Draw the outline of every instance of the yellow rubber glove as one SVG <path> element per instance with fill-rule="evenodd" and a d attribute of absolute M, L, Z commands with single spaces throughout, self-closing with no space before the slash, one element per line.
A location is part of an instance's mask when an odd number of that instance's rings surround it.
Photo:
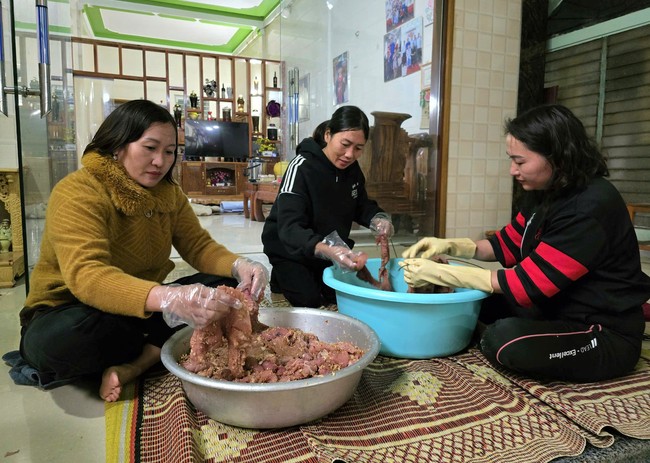
<path fill-rule="evenodd" d="M 422 253 L 421 257 L 425 259 L 434 256 L 444 254 L 452 256 L 467 258 L 473 258 L 476 252 L 477 246 L 475 242 L 468 238 L 448 239 L 441 239 L 432 237 L 423 238 L 402 253 L 402 258 L 413 258 L 418 256 L 418 254 Z"/>
<path fill-rule="evenodd" d="M 459 265 L 440 264 L 427 259 L 419 258 L 407 259 L 399 263 L 400 267 L 404 270 L 404 279 L 408 285 L 417 288 L 431 283 L 442 286 L 457 288 L 466 288 L 475 289 L 491 293 L 494 291 L 491 282 L 491 270 Z"/>

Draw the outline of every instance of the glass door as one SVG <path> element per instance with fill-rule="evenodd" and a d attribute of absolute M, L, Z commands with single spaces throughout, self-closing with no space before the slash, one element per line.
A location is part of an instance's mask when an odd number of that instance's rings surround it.
<path fill-rule="evenodd" d="M 11 188 L 0 194 L 4 208 L 0 207 L 0 220 L 8 220 L 11 228 L 10 258 L 16 275 L 26 273 L 26 289 L 29 288 L 29 273 L 38 259 L 46 208 L 51 190 L 58 181 L 77 167 L 74 121 L 70 31 L 70 3 L 49 3 L 45 0 L 0 1 L 2 16 L 2 46 L 0 53 L 2 64 L 2 113 L 0 117 L 0 137 L 3 147 L 0 157 L 0 185 L 4 176 Z M 0 252 L 0 262 L 5 257 Z"/>

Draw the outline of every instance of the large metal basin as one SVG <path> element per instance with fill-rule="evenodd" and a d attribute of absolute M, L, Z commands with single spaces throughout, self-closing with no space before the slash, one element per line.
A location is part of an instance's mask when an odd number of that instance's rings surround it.
<path fill-rule="evenodd" d="M 312 378 L 281 383 L 265 384 L 247 384 L 206 378 L 190 372 L 178 364 L 178 359 L 189 350 L 189 343 L 192 332 L 191 328 L 185 328 L 171 337 L 162 348 L 162 362 L 169 371 L 181 379 L 185 391 L 189 399 L 197 408 L 214 420 L 239 427 L 262 429 L 287 427 L 306 423 L 320 418 L 336 410 L 351 398 L 361 378 L 363 369 L 374 360 L 380 350 L 380 342 L 374 331 L 363 322 L 341 314 L 324 310 L 304 308 L 261 308 L 259 320 L 267 325 L 297 328 L 314 334 L 325 342 L 350 341 L 366 352 L 364 356 L 355 364 L 325 377 Z"/>

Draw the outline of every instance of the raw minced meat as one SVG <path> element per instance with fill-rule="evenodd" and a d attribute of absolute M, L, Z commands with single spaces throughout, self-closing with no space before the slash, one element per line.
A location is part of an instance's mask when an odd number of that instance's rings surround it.
<path fill-rule="evenodd" d="M 230 310 L 228 316 L 214 322 L 205 328 L 195 330 L 190 341 L 190 352 L 182 357 L 179 363 L 189 371 L 211 378 L 250 383 L 266 383 L 283 382 L 330 374 L 353 364 L 363 356 L 364 352 L 349 342 L 328 343 L 321 341 L 313 334 L 304 332 L 296 328 L 276 327 L 267 327 L 258 321 L 259 305 L 246 293 L 233 288 L 223 286 L 219 288 L 240 299 L 243 308 Z"/>
<path fill-rule="evenodd" d="M 211 347 L 206 353 L 203 368 L 195 373 L 208 377 L 246 383 L 268 383 L 283 382 L 331 374 L 356 362 L 363 356 L 364 352 L 349 342 L 328 343 L 319 340 L 317 336 L 295 328 L 277 327 L 270 327 L 259 333 L 253 333 L 245 354 L 243 367 L 238 373 L 231 370 L 228 365 L 228 345 L 224 336 L 221 343 Z M 185 365 L 183 359 L 180 364 Z"/>

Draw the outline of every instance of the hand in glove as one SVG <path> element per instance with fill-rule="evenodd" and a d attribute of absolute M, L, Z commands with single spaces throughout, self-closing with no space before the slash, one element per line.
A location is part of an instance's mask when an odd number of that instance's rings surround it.
<path fill-rule="evenodd" d="M 158 298 L 165 322 L 171 327 L 179 326 L 183 323 L 198 329 L 203 328 L 213 321 L 224 317 L 232 307 L 237 309 L 241 308 L 241 302 L 222 290 L 196 283 L 189 285 L 166 285 L 154 287 L 152 290 Z"/>
<path fill-rule="evenodd" d="M 399 264 L 404 270 L 404 279 L 408 285 L 417 288 L 431 283 L 442 286 L 457 288 L 466 288 L 475 289 L 491 293 L 494 291 L 491 281 L 491 271 L 487 269 L 457 265 L 440 264 L 427 259 L 419 258 L 402 260 Z"/>
<path fill-rule="evenodd" d="M 378 213 L 371 219 L 369 227 L 373 234 L 377 236 L 385 235 L 387 238 L 391 238 L 394 234 L 394 228 L 392 223 L 388 214 L 382 213 Z"/>
<path fill-rule="evenodd" d="M 441 239 L 432 237 L 423 238 L 402 253 L 402 258 L 412 258 L 417 257 L 419 253 L 423 253 L 420 257 L 426 259 L 433 256 L 444 254 L 452 256 L 467 258 L 473 258 L 476 252 L 477 246 L 475 242 L 468 238 L 450 239 Z"/>
<path fill-rule="evenodd" d="M 232 265 L 232 276 L 238 280 L 238 289 L 243 290 L 249 290 L 254 300 L 259 301 L 269 280 L 269 276 L 268 271 L 264 265 L 260 263 L 244 257 L 240 257 Z"/>
<path fill-rule="evenodd" d="M 364 266 L 368 258 L 366 254 L 361 252 L 353 252 L 348 246 L 340 237 L 336 231 L 328 235 L 319 243 L 317 243 L 314 253 L 316 257 L 332 261 L 334 265 L 340 268 L 345 272 L 358 271 Z"/>

